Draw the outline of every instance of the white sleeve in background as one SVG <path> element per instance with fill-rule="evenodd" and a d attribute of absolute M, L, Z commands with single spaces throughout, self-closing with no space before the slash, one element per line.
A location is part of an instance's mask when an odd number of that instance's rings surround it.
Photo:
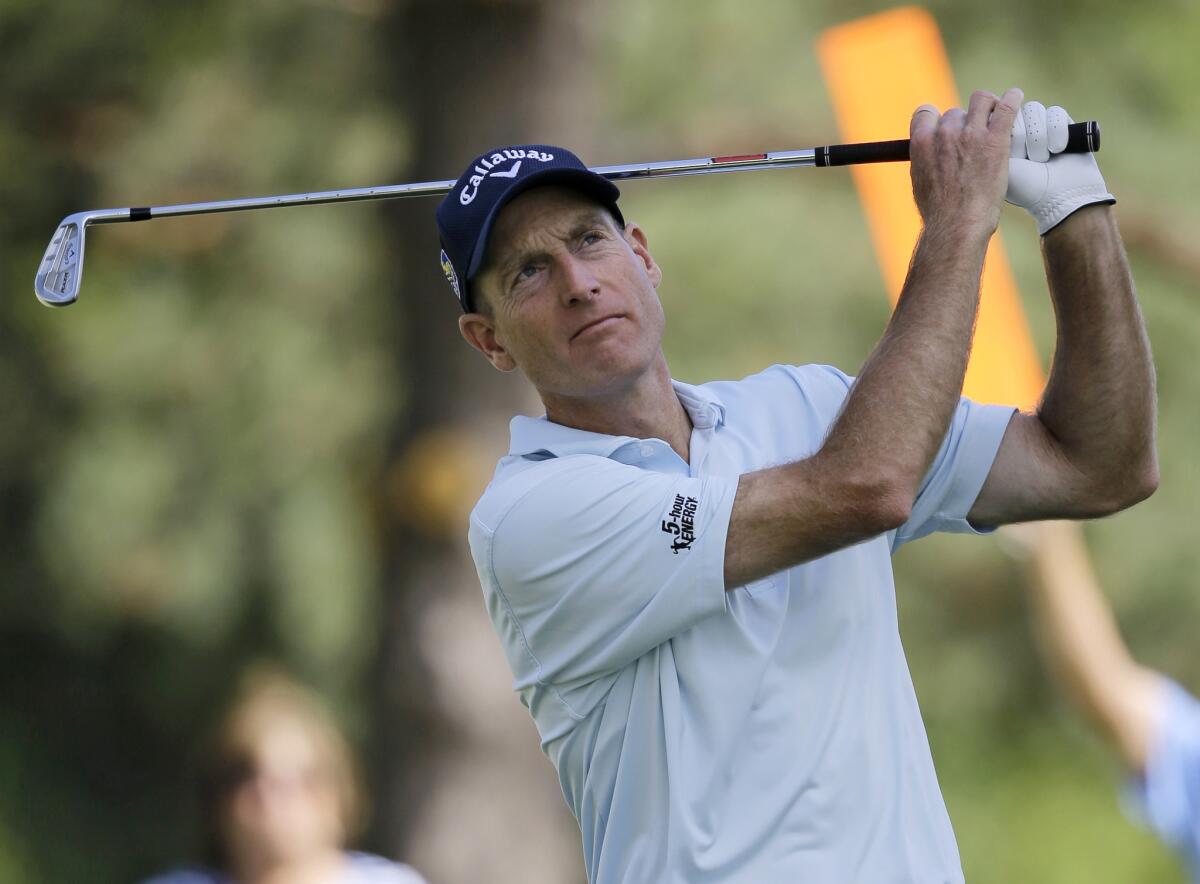
<path fill-rule="evenodd" d="M 1173 681 L 1167 680 L 1165 705 L 1159 730 L 1154 739 L 1143 776 L 1133 781 L 1128 792 L 1136 812 L 1161 839 L 1177 851 L 1185 860 L 1194 880 L 1200 883 L 1200 702 Z"/>

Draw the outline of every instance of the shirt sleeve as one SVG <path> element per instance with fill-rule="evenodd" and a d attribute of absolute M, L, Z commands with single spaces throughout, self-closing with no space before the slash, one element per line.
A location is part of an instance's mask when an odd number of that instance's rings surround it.
<path fill-rule="evenodd" d="M 494 515 L 477 510 L 472 519 L 471 544 L 491 615 L 518 681 L 516 687 L 587 680 L 618 670 L 702 619 L 725 610 L 724 550 L 737 478 L 694 478 L 645 470 L 597 456 L 577 455 L 540 463 L 514 503 Z"/>
<path fill-rule="evenodd" d="M 892 549 L 933 532 L 990 533 L 991 529 L 980 531 L 970 524 L 966 518 L 985 481 L 1015 409 L 1011 407 L 980 404 L 964 397 L 959 402 L 946 435 L 932 464 L 922 481 L 909 520 L 892 535 Z M 831 366 L 809 365 L 788 368 L 826 434 L 841 412 L 856 379 Z"/>
<path fill-rule="evenodd" d="M 967 515 L 976 500 L 994 461 L 1005 432 L 1016 409 L 1006 406 L 980 404 L 963 397 L 960 401 L 947 433 L 915 499 L 910 517 L 895 533 L 892 540 L 892 549 L 936 531 L 980 534 L 989 533 L 995 529 L 978 530 L 967 521 Z"/>
<path fill-rule="evenodd" d="M 1167 680 L 1163 715 L 1142 776 L 1131 781 L 1127 794 L 1136 813 L 1167 843 L 1180 853 L 1189 864 L 1193 874 L 1200 881 L 1200 702 L 1173 681 Z"/>

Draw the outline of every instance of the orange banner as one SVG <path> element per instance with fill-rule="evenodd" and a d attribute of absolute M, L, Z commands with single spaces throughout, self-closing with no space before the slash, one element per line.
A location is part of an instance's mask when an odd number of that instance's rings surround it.
<path fill-rule="evenodd" d="M 961 104 L 937 25 L 925 9 L 904 7 L 831 28 L 819 38 L 817 50 L 844 142 L 888 140 L 907 136 L 911 113 L 921 103 L 931 103 L 943 110 Z M 1007 256 L 998 233 L 991 242 L 983 275 L 981 308 L 963 393 L 980 401 L 1034 408 L 1045 381 Z M 894 305 L 899 296 L 921 223 L 912 196 L 908 164 L 855 165 L 851 170 L 863 205 L 890 299 Z"/>

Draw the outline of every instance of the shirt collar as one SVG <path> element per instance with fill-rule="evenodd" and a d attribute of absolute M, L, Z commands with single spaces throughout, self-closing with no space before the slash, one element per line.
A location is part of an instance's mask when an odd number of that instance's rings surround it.
<path fill-rule="evenodd" d="M 609 457 L 621 447 L 639 440 L 634 437 L 609 435 L 587 431 L 551 422 L 544 415 L 539 418 L 517 415 L 510 423 L 511 441 L 509 455 L 522 456 L 543 453 L 558 457 L 574 454 L 589 454 Z M 679 400 L 688 413 L 694 428 L 701 430 L 720 427 L 725 421 L 725 406 L 716 394 L 703 387 L 672 380 L 672 385 Z"/>

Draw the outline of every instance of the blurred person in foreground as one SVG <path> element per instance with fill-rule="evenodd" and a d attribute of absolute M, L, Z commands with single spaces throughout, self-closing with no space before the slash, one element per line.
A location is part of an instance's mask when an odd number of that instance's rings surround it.
<path fill-rule="evenodd" d="M 1099 734 L 1112 744 L 1131 776 L 1128 792 L 1134 810 L 1161 838 L 1185 859 L 1194 881 L 1200 884 L 1200 702 L 1175 681 L 1136 662 L 1122 639 L 1111 608 L 1102 593 L 1077 525 L 1058 522 L 1013 526 L 1005 532 L 1018 543 L 1030 570 L 1031 615 L 1041 650 L 1071 703 L 1086 715 Z"/>
<path fill-rule="evenodd" d="M 206 867 L 177 870 L 152 879 L 145 884 L 424 884 L 422 877 L 409 867 L 374 855 L 344 850 L 362 815 L 362 800 L 351 750 L 327 710 L 314 694 L 280 672 L 260 668 L 248 674 L 236 699 L 224 716 L 201 762 L 200 794 Z"/>
<path fill-rule="evenodd" d="M 777 365 L 743 379 L 691 385 L 672 379 L 662 347 L 666 317 L 657 290 L 664 277 L 641 227 L 621 217 L 616 186 L 561 148 L 530 144 L 483 153 L 460 177 L 437 211 L 444 271 L 462 306 L 460 332 L 496 369 L 523 371 L 547 408 L 544 418 L 514 417 L 510 450 L 470 516 L 469 539 L 490 617 L 583 837 L 585 863 L 591 883 L 963 882 L 963 872 L 898 633 L 891 557 L 896 547 L 935 531 L 975 532 L 1012 521 L 1099 516 L 1129 507 L 1157 486 L 1154 368 L 1108 191 L 1092 154 L 1064 154 L 1069 116 L 1009 90 L 1002 96 L 976 91 L 966 109 L 920 106 L 911 119 L 911 179 L 923 226 L 897 308 L 856 379 L 823 365 Z M 985 255 L 1006 197 L 1032 214 L 1042 241 L 1058 334 L 1053 370 L 1036 414 L 961 399 Z M 790 254 L 780 254 L 800 290 L 821 284 Z M 740 225 L 713 205 L 713 225 Z M 781 306 L 778 322 L 804 322 Z"/>

